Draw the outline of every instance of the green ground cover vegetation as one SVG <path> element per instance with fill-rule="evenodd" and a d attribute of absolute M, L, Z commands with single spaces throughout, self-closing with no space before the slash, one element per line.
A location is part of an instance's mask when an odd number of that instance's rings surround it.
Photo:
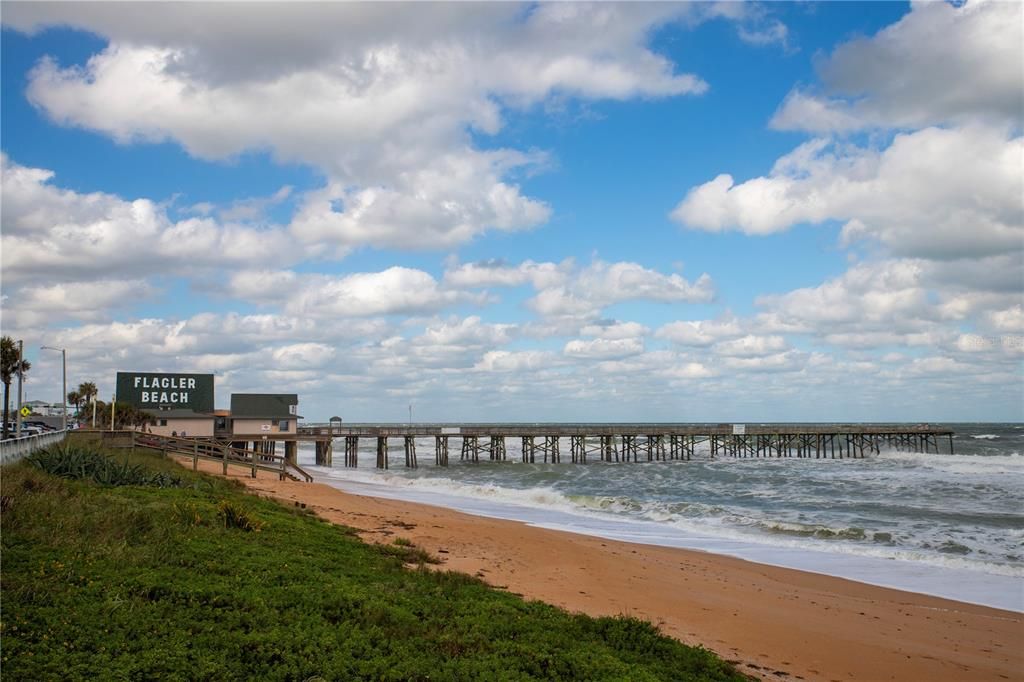
<path fill-rule="evenodd" d="M 629 618 L 594 618 L 573 614 L 490 587 L 467 575 L 426 569 L 430 554 L 403 539 L 389 546 L 366 545 L 348 529 L 327 523 L 307 512 L 248 494 L 239 484 L 195 473 L 142 451 L 97 454 L 94 446 L 73 445 L 2 469 L 2 617 L 0 621 L 0 671 L 6 680 L 62 679 L 475 680 L 563 679 L 570 680 L 733 680 L 745 679 L 708 650 L 684 646 L 642 621 Z"/>

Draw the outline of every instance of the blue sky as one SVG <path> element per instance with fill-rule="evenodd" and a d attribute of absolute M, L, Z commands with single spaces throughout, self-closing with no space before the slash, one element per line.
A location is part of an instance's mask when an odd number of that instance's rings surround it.
<path fill-rule="evenodd" d="M 1022 416 L 1022 96 L 1020 4 L 782 3 L 539 5 L 167 5 L 35 4 L 6 2 L 2 39 L 3 328 L 31 349 L 31 398 L 57 399 L 60 369 L 39 344 L 68 346 L 70 383 L 91 380 L 110 393 L 116 370 L 213 371 L 222 405 L 232 390 L 298 391 L 308 418 L 340 413 L 350 421 L 403 419 L 409 403 L 426 420 L 1019 420 Z"/>

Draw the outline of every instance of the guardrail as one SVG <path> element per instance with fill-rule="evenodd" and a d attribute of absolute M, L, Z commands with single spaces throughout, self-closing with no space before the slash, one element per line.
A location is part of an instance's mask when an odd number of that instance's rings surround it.
<path fill-rule="evenodd" d="M 32 453 L 63 441 L 67 434 L 66 430 L 52 432 L 9 439 L 0 441 L 0 464 L 6 465 L 15 462 Z"/>

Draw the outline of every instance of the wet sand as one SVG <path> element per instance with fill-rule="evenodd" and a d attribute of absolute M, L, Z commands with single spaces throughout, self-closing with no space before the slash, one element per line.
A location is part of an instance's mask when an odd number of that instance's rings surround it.
<path fill-rule="evenodd" d="M 849 680 L 1024 680 L 1024 615 L 1011 612 L 696 551 L 633 544 L 527 526 L 520 522 L 483 518 L 432 506 L 349 494 L 326 485 L 279 481 L 270 473 L 253 479 L 241 467 L 229 473 L 259 495 L 305 505 L 327 520 L 358 529 L 366 541 L 389 542 L 401 536 L 441 559 L 439 568 L 465 572 L 514 593 L 592 615 L 626 614 L 649 620 L 676 639 L 712 649 L 747 673 L 766 679 Z M 220 466 L 213 462 L 201 462 L 201 469 L 220 475 Z"/>

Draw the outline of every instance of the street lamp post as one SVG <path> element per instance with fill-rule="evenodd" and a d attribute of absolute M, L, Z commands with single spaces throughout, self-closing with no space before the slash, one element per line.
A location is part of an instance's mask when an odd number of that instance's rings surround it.
<path fill-rule="evenodd" d="M 62 426 L 63 430 L 67 431 L 67 407 L 66 360 L 66 349 L 46 346 L 41 346 L 41 349 L 46 350 L 60 351 L 62 355 L 62 411 L 63 415 L 62 420 Z"/>
<path fill-rule="evenodd" d="M 18 407 L 16 415 L 16 432 L 15 437 L 20 439 L 22 434 L 22 424 L 23 418 L 21 412 L 23 405 L 23 384 L 24 380 L 23 363 L 23 341 L 19 339 L 18 344 L 18 396 L 17 394 Z"/>

